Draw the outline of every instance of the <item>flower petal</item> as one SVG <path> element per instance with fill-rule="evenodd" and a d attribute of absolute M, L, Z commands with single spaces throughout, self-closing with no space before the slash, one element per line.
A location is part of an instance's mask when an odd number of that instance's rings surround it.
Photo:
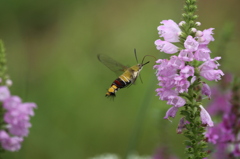
<path fill-rule="evenodd" d="M 212 120 L 209 114 L 204 108 L 202 105 L 198 106 L 202 109 L 201 110 L 200 114 L 201 120 L 203 124 L 207 124 L 209 127 L 213 127 L 213 125 L 214 125 Z"/>
<path fill-rule="evenodd" d="M 184 48 L 185 46 L 186 50 L 191 51 L 196 51 L 198 48 L 199 44 L 192 36 L 188 36 L 184 43 Z"/>
<path fill-rule="evenodd" d="M 171 43 L 166 41 L 163 41 L 159 39 L 155 41 L 155 43 L 157 50 L 161 50 L 159 51 L 164 52 L 168 54 L 173 54 L 177 52 L 178 51 L 178 47 Z"/>
<path fill-rule="evenodd" d="M 160 37 L 163 37 L 165 41 L 172 42 L 179 42 L 179 38 L 178 33 L 182 31 L 181 30 L 177 24 L 172 20 L 164 20 L 160 23 L 164 25 L 161 25 L 157 28 L 159 32 Z"/>
<path fill-rule="evenodd" d="M 178 110 L 178 107 L 174 107 L 174 106 L 170 108 L 169 107 L 168 111 L 167 111 L 165 116 L 164 119 L 168 119 L 170 117 L 174 118 Z"/>

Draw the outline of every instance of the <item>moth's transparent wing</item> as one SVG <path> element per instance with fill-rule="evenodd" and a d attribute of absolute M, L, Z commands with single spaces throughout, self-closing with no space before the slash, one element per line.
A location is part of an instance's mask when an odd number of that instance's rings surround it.
<path fill-rule="evenodd" d="M 101 62 L 107 67 L 111 70 L 116 73 L 117 77 L 118 76 L 128 69 L 128 67 L 123 65 L 109 57 L 109 56 L 102 54 L 98 54 L 97 56 L 100 62 Z"/>

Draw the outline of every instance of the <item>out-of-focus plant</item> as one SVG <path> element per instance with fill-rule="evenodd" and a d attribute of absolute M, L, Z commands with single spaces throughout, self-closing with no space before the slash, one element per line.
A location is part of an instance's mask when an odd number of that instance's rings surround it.
<path fill-rule="evenodd" d="M 207 141 L 213 144 L 213 157 L 217 159 L 231 159 L 240 157 L 240 139 L 239 141 L 240 126 L 240 78 L 235 78 L 233 82 L 231 74 L 226 74 L 221 83 L 211 88 L 212 92 L 212 102 L 209 104 L 208 109 L 209 113 L 220 121 L 216 123 L 214 127 L 208 128 L 208 129 L 205 135 L 207 139 Z M 233 83 L 231 87 L 231 83 Z"/>

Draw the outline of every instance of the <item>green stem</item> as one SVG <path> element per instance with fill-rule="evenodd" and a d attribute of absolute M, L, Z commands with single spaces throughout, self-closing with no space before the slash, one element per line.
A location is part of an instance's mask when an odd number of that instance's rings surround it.
<path fill-rule="evenodd" d="M 6 64 L 5 50 L 2 40 L 0 40 L 0 77 L 1 81 L 0 82 L 0 86 L 5 85 L 6 85 L 6 81 L 8 78 L 6 74 L 7 69 Z M 4 115 L 5 111 L 2 105 L 2 103 L 0 103 L 0 130 L 4 130 L 5 128 L 6 123 L 4 121 Z M 5 151 L 0 145 L 0 155 Z M 1 159 L 1 155 L 0 157 Z"/>
<path fill-rule="evenodd" d="M 205 131 L 205 127 L 202 125 L 200 117 L 200 111 L 199 102 L 201 102 L 201 96 L 199 88 L 200 88 L 201 82 L 197 82 L 199 83 L 192 85 L 189 89 L 189 93 L 188 98 L 190 102 L 189 102 L 184 106 L 186 110 L 182 110 L 181 113 L 189 123 L 189 124 L 186 125 L 186 129 L 183 134 L 187 139 L 185 142 L 186 148 L 186 152 L 188 155 L 188 159 L 201 159 L 208 156 L 207 149 L 206 151 L 207 144 L 205 140 L 205 138 L 203 134 Z M 197 8 L 196 4 L 196 0 L 186 0 L 185 3 L 184 9 L 185 13 L 182 14 L 183 18 L 185 22 L 181 27 L 182 33 L 180 38 L 180 42 L 183 44 L 187 37 L 188 36 L 190 35 L 194 37 L 195 36 L 193 32 L 192 33 L 192 28 L 196 28 L 197 26 L 196 22 L 195 21 L 198 16 L 194 14 Z M 188 64 L 194 67 L 194 68 L 198 68 L 198 64 L 193 62 Z M 199 76 L 196 72 L 195 76 L 199 79 Z"/>
<path fill-rule="evenodd" d="M 1 77 L 0 85 L 6 85 L 6 81 L 8 78 L 8 77 L 6 73 L 7 69 L 6 63 L 6 59 L 5 50 L 2 40 L 0 40 L 0 79 Z"/>

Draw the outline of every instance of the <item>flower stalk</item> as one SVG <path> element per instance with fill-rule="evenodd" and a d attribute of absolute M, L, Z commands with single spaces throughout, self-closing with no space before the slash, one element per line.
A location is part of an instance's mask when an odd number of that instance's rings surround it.
<path fill-rule="evenodd" d="M 201 159 L 205 157 L 207 157 L 207 153 L 206 149 L 207 145 L 204 139 L 205 139 L 204 135 L 203 134 L 205 131 L 205 126 L 203 126 L 201 121 L 200 116 L 201 109 L 205 109 L 197 102 L 201 102 L 201 93 L 199 88 L 201 87 L 200 84 L 201 84 L 200 79 L 200 74 L 196 72 L 195 75 L 197 80 L 193 85 L 189 87 L 189 94 L 188 98 L 192 102 L 185 105 L 185 110 L 182 110 L 181 113 L 190 124 L 186 124 L 186 129 L 183 134 L 188 140 L 185 141 L 186 149 L 186 153 L 187 153 L 189 157 L 187 158 Z M 198 16 L 194 14 L 197 8 L 196 4 L 196 0 L 186 0 L 186 5 L 185 3 L 184 9 L 185 13 L 182 14 L 183 19 L 184 23 L 180 27 L 182 31 L 182 34 L 180 34 L 180 43 L 184 45 L 184 44 L 186 40 L 189 35 L 193 37 L 194 39 L 195 35 L 195 28 L 197 28 L 199 24 L 195 22 Z M 199 67 L 199 62 L 195 61 L 191 63 L 188 63 L 195 68 Z"/>
<path fill-rule="evenodd" d="M 207 144 L 204 134 L 206 127 L 213 127 L 213 122 L 209 114 L 202 105 L 202 99 L 206 98 L 211 99 L 211 91 L 208 85 L 203 80 L 203 78 L 209 81 L 219 81 L 224 74 L 219 68 L 220 64 L 216 61 L 222 58 L 218 57 L 212 58 L 210 56 L 211 51 L 208 47 L 209 42 L 214 41 L 212 34 L 213 28 L 206 29 L 202 31 L 197 29 L 202 24 L 199 22 L 195 22 L 198 16 L 194 14 L 197 8 L 196 4 L 196 0 L 185 0 L 186 3 L 184 7 L 183 20 L 178 25 L 172 20 L 163 20 L 158 28 L 160 39 L 155 41 L 156 48 L 162 52 L 169 54 L 177 54 L 170 57 L 170 59 L 160 59 L 155 62 L 158 64 L 153 67 L 158 71 L 156 73 L 160 88 L 155 89 L 161 100 L 166 100 L 168 104 L 172 106 L 166 113 L 165 118 L 174 117 L 179 109 L 181 109 L 180 113 L 183 117 L 181 120 L 177 130 L 178 133 L 182 133 L 187 139 L 185 142 L 187 155 L 189 159 L 201 159 L 208 156 Z"/>
<path fill-rule="evenodd" d="M 7 71 L 6 61 L 7 61 L 6 59 L 5 50 L 2 40 L 0 40 L 0 85 L 6 85 L 6 81 L 8 80 L 8 77 L 6 73 Z"/>

